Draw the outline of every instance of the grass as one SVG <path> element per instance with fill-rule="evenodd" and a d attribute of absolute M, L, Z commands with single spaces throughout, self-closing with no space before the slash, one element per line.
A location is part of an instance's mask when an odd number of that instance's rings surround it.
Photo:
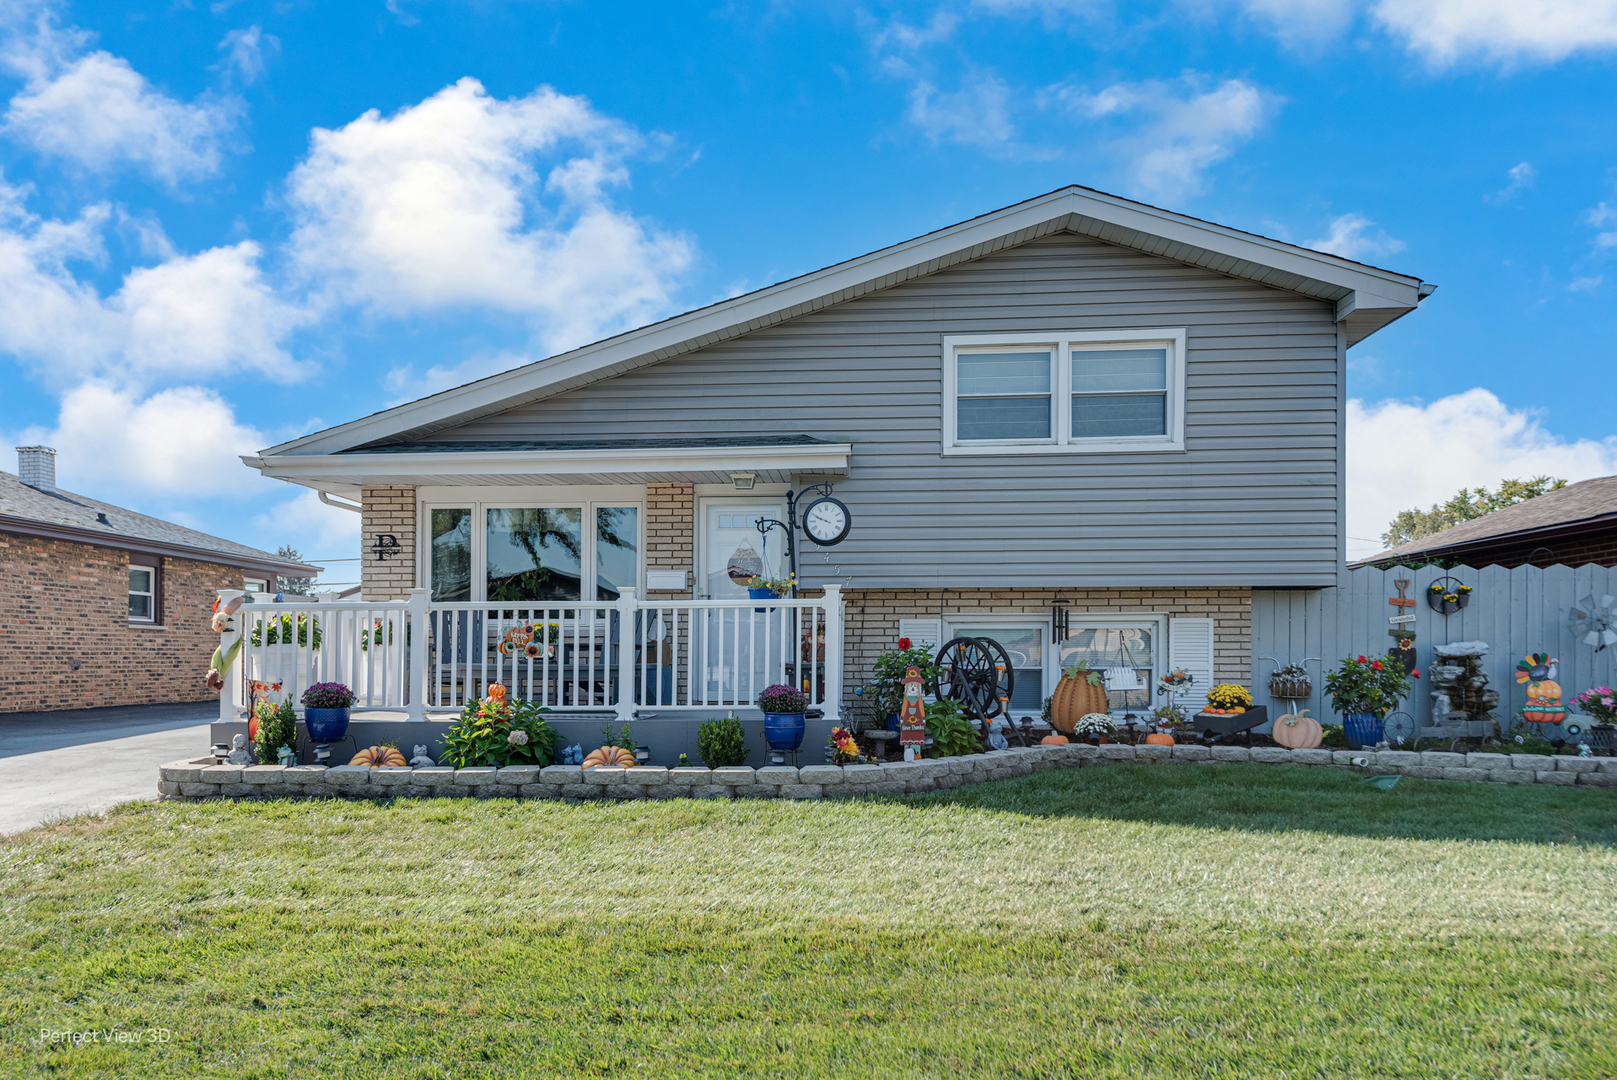
<path fill-rule="evenodd" d="M 141 805 L 0 840 L 0 1068 L 3 1076 L 278 1076 L 1192 1077 L 1605 1077 L 1617 1075 L 1617 791 L 1404 782 L 1384 793 L 1334 770 L 1133 765 L 1060 772 L 909 799 L 808 803 L 652 803 L 570 806 L 499 801 Z M 141 1033 L 141 1043 L 48 1044 L 39 1029 Z"/>

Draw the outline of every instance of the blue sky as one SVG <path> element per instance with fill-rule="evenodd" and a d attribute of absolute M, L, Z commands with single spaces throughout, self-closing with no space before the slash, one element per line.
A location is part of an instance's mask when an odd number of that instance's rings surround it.
<path fill-rule="evenodd" d="M 1364 555 L 1391 513 L 1471 485 L 1542 471 L 1575 478 L 1617 472 L 1617 395 L 1611 376 L 1617 325 L 1617 0 L 966 0 L 898 5 L 815 3 L 656 5 L 434 0 L 56 5 L 0 0 L 0 435 L 57 445 L 62 485 L 266 548 L 291 542 L 313 557 L 355 556 L 358 519 L 244 469 L 236 455 L 700 304 L 783 279 L 1074 182 L 1408 272 L 1441 285 L 1422 310 L 1351 352 L 1350 545 Z M 352 564 L 332 564 L 329 581 L 352 580 Z"/>

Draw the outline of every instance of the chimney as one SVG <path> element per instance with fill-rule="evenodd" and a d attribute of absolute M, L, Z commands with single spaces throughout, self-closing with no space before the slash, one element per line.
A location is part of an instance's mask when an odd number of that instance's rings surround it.
<path fill-rule="evenodd" d="M 50 447 L 35 445 L 16 448 L 18 460 L 18 475 L 21 483 L 47 493 L 56 493 L 55 470 L 56 449 Z"/>

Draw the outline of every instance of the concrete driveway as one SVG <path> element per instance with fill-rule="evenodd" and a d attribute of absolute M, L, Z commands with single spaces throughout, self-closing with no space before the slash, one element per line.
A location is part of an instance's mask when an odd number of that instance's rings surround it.
<path fill-rule="evenodd" d="M 157 766 L 174 760 L 205 755 L 209 749 L 209 721 L 217 718 L 217 702 L 129 706 L 42 713 L 0 714 L 0 834 L 21 831 L 61 817 L 101 811 L 127 801 L 156 799 Z"/>

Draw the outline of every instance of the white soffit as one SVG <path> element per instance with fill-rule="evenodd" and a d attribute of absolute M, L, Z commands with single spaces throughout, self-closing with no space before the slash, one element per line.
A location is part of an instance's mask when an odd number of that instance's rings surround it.
<path fill-rule="evenodd" d="M 1185 216 L 1088 189 L 1069 187 L 803 276 L 269 448 L 248 463 L 291 455 L 325 455 L 386 440 L 420 437 L 677 356 L 1048 235 L 1069 232 L 1334 303 L 1351 345 L 1416 307 L 1433 288 L 1415 278 Z"/>

